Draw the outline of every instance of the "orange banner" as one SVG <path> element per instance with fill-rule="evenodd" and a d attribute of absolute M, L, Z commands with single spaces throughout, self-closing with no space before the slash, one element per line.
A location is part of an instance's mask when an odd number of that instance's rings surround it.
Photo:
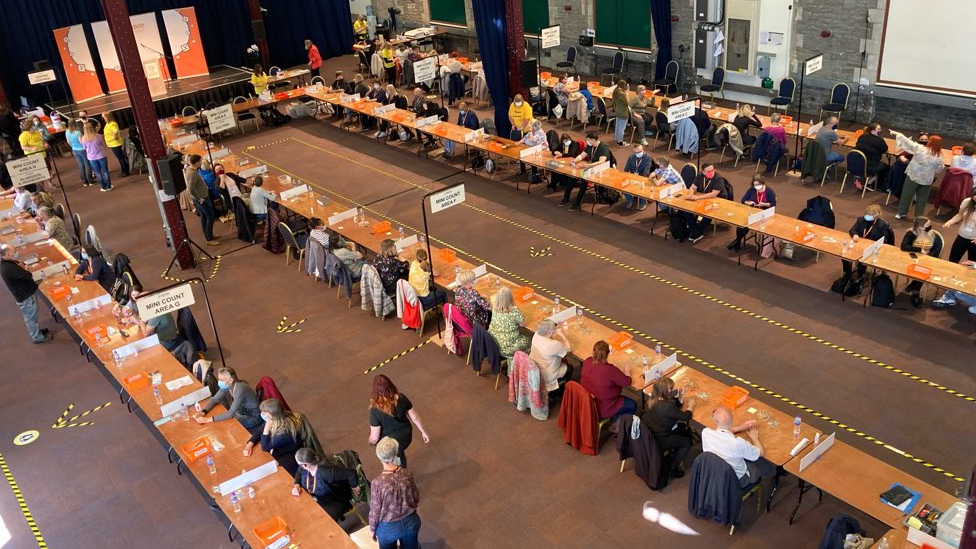
<path fill-rule="evenodd" d="M 178 78 L 183 78 L 209 74 L 194 7 L 187 7 L 162 11 L 163 19 Z"/>
<path fill-rule="evenodd" d="M 99 82 L 94 64 L 83 29 L 81 25 L 56 29 L 53 32 L 57 43 L 68 84 L 75 102 L 79 102 L 104 95 Z"/>

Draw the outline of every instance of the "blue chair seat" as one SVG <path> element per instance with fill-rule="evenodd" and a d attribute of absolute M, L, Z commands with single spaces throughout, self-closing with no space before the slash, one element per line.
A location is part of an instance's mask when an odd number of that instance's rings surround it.
<path fill-rule="evenodd" d="M 715 92 L 719 91 L 721 87 L 719 85 L 711 84 L 701 85 L 700 90 L 703 92 Z"/>
<path fill-rule="evenodd" d="M 786 97 L 777 97 L 770 100 L 770 104 L 775 105 L 787 105 L 791 103 L 793 99 Z"/>
<path fill-rule="evenodd" d="M 837 112 L 841 111 L 845 109 L 845 105 L 841 103 L 831 103 L 824 105 L 822 110 L 827 111 L 833 112 Z"/>

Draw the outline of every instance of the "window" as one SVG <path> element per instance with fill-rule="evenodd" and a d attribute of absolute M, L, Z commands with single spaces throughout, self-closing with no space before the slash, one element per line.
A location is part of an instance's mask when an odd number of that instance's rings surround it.
<path fill-rule="evenodd" d="M 429 0 L 430 15 L 431 21 L 448 23 L 466 26 L 467 23 L 464 0 Z"/>
<path fill-rule="evenodd" d="M 524 34 L 539 35 L 542 28 L 550 27 L 549 20 L 548 2 L 543 0 L 522 0 L 522 5 Z"/>
<path fill-rule="evenodd" d="M 651 46 L 651 21 L 650 6 L 648 0 L 593 0 L 596 19 L 595 29 L 596 33 L 595 42 L 598 44 L 650 50 Z"/>

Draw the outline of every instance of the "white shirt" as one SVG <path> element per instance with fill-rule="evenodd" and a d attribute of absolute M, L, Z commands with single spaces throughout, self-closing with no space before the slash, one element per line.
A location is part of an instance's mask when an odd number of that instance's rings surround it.
<path fill-rule="evenodd" d="M 24 210 L 28 210 L 31 205 L 31 198 L 29 192 L 24 191 L 22 192 L 16 192 L 14 199 L 14 206 L 19 209 Z"/>
<path fill-rule="evenodd" d="M 238 187 L 237 183 L 231 178 L 225 174 L 220 177 L 220 182 L 224 183 L 229 196 L 230 196 L 232 201 L 234 197 L 239 197 L 243 198 Z"/>
<path fill-rule="evenodd" d="M 274 201 L 276 197 L 275 193 L 270 193 L 266 191 L 261 187 L 254 187 L 250 194 L 250 209 L 253 214 L 267 214 L 267 201 Z"/>
<path fill-rule="evenodd" d="M 975 179 L 976 177 L 976 156 L 958 155 L 953 157 L 951 164 L 951 166 L 965 170 L 971 173 Z"/>
<path fill-rule="evenodd" d="M 532 340 L 530 356 L 539 367 L 548 392 L 558 389 L 558 378 L 565 374 L 567 368 L 561 359 L 568 354 L 569 350 L 562 342 L 535 333 Z"/>
<path fill-rule="evenodd" d="M 746 460 L 754 461 L 760 458 L 760 449 L 749 442 L 737 436 L 730 431 L 705 428 L 701 435 L 703 452 L 711 452 L 718 455 L 732 467 L 739 479 L 743 478 L 747 473 Z"/>

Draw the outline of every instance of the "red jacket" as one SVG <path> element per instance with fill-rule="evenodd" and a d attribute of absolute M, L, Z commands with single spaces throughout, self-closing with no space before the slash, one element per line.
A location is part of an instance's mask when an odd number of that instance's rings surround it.
<path fill-rule="evenodd" d="M 597 407 L 593 397 L 582 385 L 574 381 L 567 381 L 558 419 L 558 426 L 563 430 L 565 442 L 586 455 L 597 455 L 599 451 Z"/>
<path fill-rule="evenodd" d="M 312 45 L 308 51 L 308 55 L 309 65 L 311 69 L 316 69 L 322 66 L 322 59 L 316 45 Z"/>

